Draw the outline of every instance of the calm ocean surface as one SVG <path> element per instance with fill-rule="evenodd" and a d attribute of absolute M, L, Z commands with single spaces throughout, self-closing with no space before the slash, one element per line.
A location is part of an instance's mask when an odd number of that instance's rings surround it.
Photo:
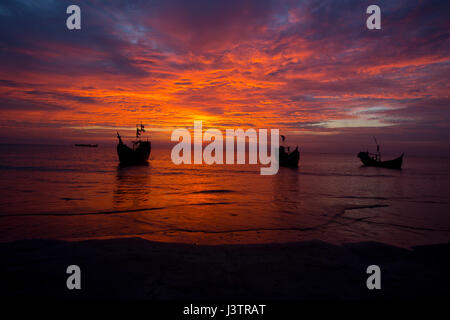
<path fill-rule="evenodd" d="M 345 242 L 377 241 L 404 247 L 415 245 L 450 241 L 450 158 L 422 158 L 405 156 L 404 169 L 400 171 L 386 169 L 361 167 L 356 155 L 302 154 L 298 170 L 282 168 L 276 176 L 261 176 L 257 165 L 173 165 L 170 159 L 170 150 L 152 149 L 150 166 L 119 168 L 115 147 L 81 148 L 67 146 L 24 145 L 0 145 L 0 241 L 39 238 L 75 240 L 82 239 L 139 236 L 150 240 L 206 244 L 299 241 L 317 239 L 337 244 Z"/>

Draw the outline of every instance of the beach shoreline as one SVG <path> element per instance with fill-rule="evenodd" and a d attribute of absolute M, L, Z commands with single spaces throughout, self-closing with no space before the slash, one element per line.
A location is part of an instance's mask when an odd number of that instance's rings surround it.
<path fill-rule="evenodd" d="M 20 298 L 102 300 L 106 299 L 145 300 L 198 300 L 255 299 L 283 301 L 288 300 L 348 300 L 440 298 L 450 295 L 450 279 L 448 272 L 450 265 L 450 243 L 419 246 L 407 249 L 374 242 L 364 242 L 335 245 L 320 241 L 307 241 L 303 242 L 230 245 L 203 245 L 156 242 L 138 238 L 118 238 L 119 239 L 71 241 L 40 239 L 0 243 L 1 271 L 4 281 L 1 297 L 10 299 Z M 77 265 L 81 268 L 82 290 L 68 290 L 66 286 L 67 277 L 66 270 L 69 265 Z M 368 290 L 366 286 L 367 275 L 366 270 L 369 265 L 378 265 L 381 270 L 381 290 Z"/>

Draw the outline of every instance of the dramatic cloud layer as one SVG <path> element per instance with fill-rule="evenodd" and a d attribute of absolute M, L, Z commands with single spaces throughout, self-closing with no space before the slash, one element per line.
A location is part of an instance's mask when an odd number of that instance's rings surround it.
<path fill-rule="evenodd" d="M 3 142 L 82 140 L 113 138 L 114 128 L 132 127 L 141 121 L 152 127 L 155 140 L 167 141 L 173 127 L 192 126 L 194 120 L 203 120 L 205 126 L 224 128 L 233 127 L 280 128 L 292 142 L 301 144 L 310 150 L 351 151 L 371 144 L 372 134 L 387 143 L 389 148 L 424 153 L 442 154 L 448 151 L 450 134 L 449 83 L 450 78 L 449 3 L 445 1 L 378 1 L 382 14 L 382 30 L 367 30 L 365 9 L 372 2 L 352 1 L 193 0 L 127 1 L 78 1 L 82 14 L 82 30 L 76 31 L 66 30 L 66 8 L 74 1 L 5 1 L 0 3 L 0 137 Z"/>

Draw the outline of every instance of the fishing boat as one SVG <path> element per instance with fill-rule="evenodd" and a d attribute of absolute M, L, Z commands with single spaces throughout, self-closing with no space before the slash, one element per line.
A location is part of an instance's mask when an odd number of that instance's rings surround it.
<path fill-rule="evenodd" d="M 298 147 L 293 151 L 292 152 L 286 151 L 286 149 L 285 148 L 281 146 L 280 149 L 279 158 L 279 162 L 280 166 L 284 167 L 297 168 L 300 156 L 299 152 Z"/>
<path fill-rule="evenodd" d="M 381 159 L 381 155 L 380 148 L 377 141 L 375 137 L 374 138 L 374 139 L 377 145 L 377 153 L 374 154 L 367 151 L 365 152 L 359 152 L 357 156 L 361 160 L 364 165 L 365 166 L 369 166 L 386 168 L 395 169 L 401 169 L 402 166 L 404 153 L 403 153 L 398 157 L 394 159 L 390 160 L 382 161 Z"/>
<path fill-rule="evenodd" d="M 136 134 L 136 141 L 133 141 L 133 146 L 131 148 L 124 144 L 119 133 L 117 131 L 117 136 L 119 140 L 117 147 L 117 151 L 119 159 L 121 165 L 140 165 L 147 164 L 148 160 L 151 150 L 151 142 L 147 140 L 148 141 L 142 141 L 140 137 L 143 131 L 144 133 L 145 131 L 144 127 L 141 123 L 140 127 L 137 127 Z"/>
<path fill-rule="evenodd" d="M 98 146 L 98 144 L 75 144 L 76 147 L 88 147 L 97 148 Z"/>
<path fill-rule="evenodd" d="M 279 146 L 279 162 L 280 166 L 292 168 L 297 168 L 300 157 L 300 153 L 298 149 L 298 145 L 293 151 L 290 151 L 290 147 Z M 281 135 L 282 140 L 284 143 L 285 139 L 285 136 Z"/>

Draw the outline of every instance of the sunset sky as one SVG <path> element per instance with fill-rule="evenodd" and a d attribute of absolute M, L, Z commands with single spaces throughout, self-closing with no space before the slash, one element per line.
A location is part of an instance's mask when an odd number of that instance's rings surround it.
<path fill-rule="evenodd" d="M 308 151 L 330 151 L 357 152 L 361 148 L 372 147 L 374 134 L 388 152 L 417 154 L 450 155 L 450 67 L 450 1 L 329 1 L 210 0 L 110 1 L 19 1 L 1 0 L 0 9 L 0 143 L 49 143 L 98 142 L 115 143 L 115 130 L 131 138 L 136 123 L 146 123 L 153 141 L 162 143 L 169 142 L 171 130 L 180 127 L 193 127 L 193 120 L 203 120 L 204 127 L 229 128 L 278 128 L 294 144 L 298 144 Z M 366 9 L 371 3 L 381 6 L 381 30 L 367 30 L 366 25 Z M 81 30 L 68 30 L 66 9 L 72 3 L 81 7 Z"/>

